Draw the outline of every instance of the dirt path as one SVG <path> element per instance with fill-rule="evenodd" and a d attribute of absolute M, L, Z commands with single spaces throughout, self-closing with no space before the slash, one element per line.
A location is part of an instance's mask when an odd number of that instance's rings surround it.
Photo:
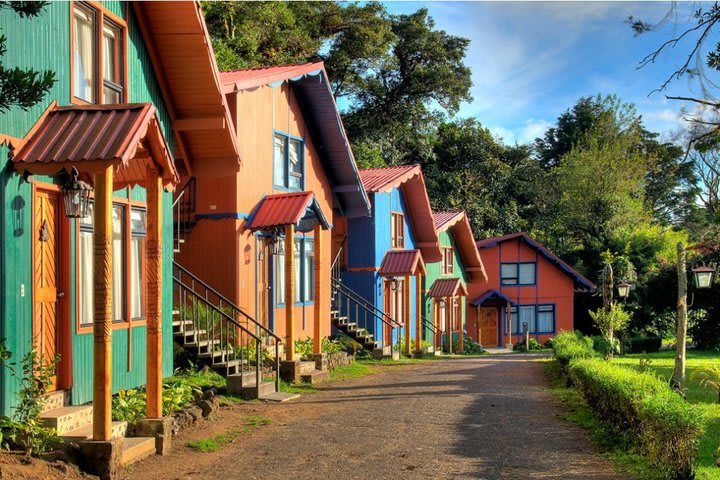
<path fill-rule="evenodd" d="M 346 479 L 365 478 L 388 479 L 426 478 L 525 479 L 583 479 L 602 480 L 627 478 L 614 473 L 610 461 L 598 456 L 582 429 L 556 418 L 562 407 L 546 389 L 541 364 L 523 356 L 504 356 L 433 361 L 409 366 L 388 367 L 382 374 L 327 385 L 320 392 L 285 405 L 243 404 L 223 412 L 213 426 L 198 428 L 182 434 L 171 456 L 142 461 L 126 474 L 128 479 Z M 182 445 L 188 441 L 224 431 L 253 414 L 266 415 L 273 424 L 254 430 L 216 453 L 198 453 Z"/>

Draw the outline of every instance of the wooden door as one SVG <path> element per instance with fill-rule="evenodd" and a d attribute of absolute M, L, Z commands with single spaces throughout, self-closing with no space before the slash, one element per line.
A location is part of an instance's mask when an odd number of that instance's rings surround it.
<path fill-rule="evenodd" d="M 62 309 L 59 308 L 59 304 L 65 293 L 61 290 L 61 227 L 60 223 L 62 214 L 59 193 L 39 190 L 35 192 L 33 233 L 34 237 L 34 308 L 33 331 L 34 343 L 42 359 L 48 364 L 61 353 L 61 341 Z M 49 390 L 56 390 L 62 364 L 59 365 Z"/>
<path fill-rule="evenodd" d="M 498 309 L 494 307 L 490 308 L 481 308 L 479 314 L 480 342 L 483 347 L 498 347 L 498 335 L 499 333 L 498 328 L 499 324 L 498 319 Z"/>
<path fill-rule="evenodd" d="M 258 316 L 257 321 L 264 326 L 270 329 L 270 311 L 272 300 L 272 296 L 270 270 L 270 261 L 271 249 L 269 240 L 264 237 L 260 237 L 258 244 L 258 250 L 257 254 L 258 268 L 257 288 L 258 294 Z"/>

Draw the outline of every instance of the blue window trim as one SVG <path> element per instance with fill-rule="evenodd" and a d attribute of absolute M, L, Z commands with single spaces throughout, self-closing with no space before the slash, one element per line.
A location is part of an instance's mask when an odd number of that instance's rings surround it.
<path fill-rule="evenodd" d="M 528 261 L 524 262 L 500 262 L 500 282 L 502 286 L 514 287 L 519 286 L 532 286 L 537 285 L 538 274 L 537 261 Z M 505 283 L 502 276 L 502 265 L 517 265 L 518 271 L 518 283 Z M 534 274 L 535 272 L 533 283 L 520 283 L 519 280 L 520 274 L 519 270 L 520 266 L 524 264 L 531 264 L 535 265 Z"/>
<path fill-rule="evenodd" d="M 518 331 L 513 330 L 512 312 L 514 310 L 519 313 L 519 309 L 523 307 L 535 307 L 535 321 L 536 331 L 531 331 L 529 335 L 539 335 L 552 334 L 556 333 L 556 327 L 557 307 L 555 303 L 539 303 L 537 304 L 519 304 L 511 307 L 511 315 L 509 323 L 511 335 L 523 335 L 520 327 L 518 318 Z M 553 318 L 552 321 L 552 331 L 538 331 L 537 329 L 539 312 L 540 307 L 552 307 Z"/>
<path fill-rule="evenodd" d="M 305 267 L 305 242 L 309 240 L 314 242 L 314 237 L 309 237 L 305 235 L 297 235 L 293 238 L 296 240 L 301 240 L 300 257 L 300 269 L 299 273 L 301 292 L 308 288 L 303 283 L 305 277 L 304 273 Z M 310 306 L 314 305 L 314 290 L 312 290 L 313 299 L 308 301 L 297 301 L 293 302 L 293 306 Z M 276 308 L 285 308 L 287 303 L 277 301 L 275 297 L 276 302 L 275 303 Z M 273 286 L 277 276 L 274 273 L 275 266 L 273 263 Z M 314 263 L 316 260 L 313 256 L 313 270 L 314 268 Z M 273 287 L 273 295 L 277 289 Z M 284 240 L 285 237 L 280 237 Z"/>
<path fill-rule="evenodd" d="M 278 190 L 291 192 L 294 191 L 304 191 L 306 183 L 305 145 L 305 139 L 279 130 L 273 129 L 272 142 L 273 168 L 273 173 L 272 177 L 274 190 Z M 290 170 L 289 165 L 289 140 L 295 140 L 301 142 L 301 156 L 300 161 L 302 173 L 301 174 L 301 188 L 289 188 L 289 181 Z M 281 136 L 285 138 L 286 156 L 284 160 L 286 164 L 285 175 L 285 185 L 279 185 L 275 184 L 275 136 Z"/>

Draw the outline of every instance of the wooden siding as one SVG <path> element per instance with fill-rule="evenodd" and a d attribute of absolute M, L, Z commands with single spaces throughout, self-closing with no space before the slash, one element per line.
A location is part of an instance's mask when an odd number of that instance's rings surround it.
<path fill-rule="evenodd" d="M 480 253 L 488 275 L 488 282 L 471 282 L 468 286 L 468 301 L 472 301 L 486 290 L 493 289 L 500 291 L 518 305 L 534 305 L 555 304 L 555 333 L 530 335 L 542 343 L 561 331 L 573 330 L 573 318 L 574 284 L 571 278 L 535 250 L 519 240 L 515 239 L 487 248 L 480 249 Z M 500 286 L 500 264 L 504 262 L 537 262 L 536 276 L 537 280 L 535 285 L 521 286 Z M 470 306 L 467 330 L 470 336 L 477 341 L 477 312 L 475 307 Z M 505 315 L 503 310 L 500 320 L 500 327 L 503 331 L 503 344 L 508 340 L 504 331 Z M 519 341 L 521 335 L 514 335 L 513 342 Z"/>
<path fill-rule="evenodd" d="M 32 272 L 31 268 L 32 220 L 32 206 L 31 185 L 10 169 L 0 169 L 0 214 L 3 220 L 0 224 L 0 337 L 7 339 L 7 345 L 17 360 L 30 349 L 32 332 Z M 54 70 L 57 81 L 43 101 L 26 112 L 15 108 L 0 116 L 0 133 L 22 138 L 54 99 L 61 105 L 70 105 L 70 3 L 54 2 L 49 4 L 38 18 L 22 19 L 9 11 L 0 16 L 0 28 L 7 39 L 7 52 L 3 57 L 3 66 Z M 105 7 L 128 22 L 128 78 L 129 100 L 133 102 L 149 101 L 155 105 L 164 135 L 172 151 L 171 125 L 145 46 L 133 14 L 128 19 L 125 3 L 114 1 L 105 3 Z M 145 383 L 145 327 L 134 327 L 132 331 L 132 370 L 127 372 L 128 353 L 127 330 L 113 330 L 113 389 L 136 387 Z M 90 401 L 92 389 L 91 363 L 92 359 L 92 334 L 75 335 L 76 301 L 76 274 L 74 266 L 71 270 L 71 287 L 64 300 L 70 302 L 71 322 L 73 326 L 73 378 L 72 399 L 75 404 Z M 164 309 L 163 326 L 163 374 L 172 375 L 172 281 L 172 193 L 165 193 L 163 200 L 164 217 L 163 228 Z M 12 378 L 1 374 L 0 414 L 10 414 L 18 386 Z M 75 221 L 71 221 L 70 246 L 72 267 L 76 262 Z M 8 163 L 8 148 L 0 145 L 0 166 Z M 132 193 L 132 199 L 145 200 L 145 191 L 137 186 Z M 37 175 L 33 180 L 58 184 L 59 179 Z M 23 284 L 25 292 L 24 297 L 19 293 Z"/>
<path fill-rule="evenodd" d="M 228 103 L 236 109 L 233 113 L 241 153 L 244 163 L 239 174 L 217 178 L 197 178 L 197 213 L 200 219 L 188 236 L 177 257 L 179 262 L 257 318 L 259 310 L 256 273 L 257 251 L 257 236 L 246 229 L 246 221 L 264 196 L 286 191 L 275 187 L 273 177 L 274 131 L 304 139 L 304 166 L 305 190 L 313 192 L 329 223 L 334 223 L 332 190 L 321 159 L 292 88 L 285 83 L 275 87 L 265 86 L 231 95 Z M 314 332 L 313 313 L 317 305 L 329 305 L 330 287 L 324 290 L 325 301 L 293 306 L 298 327 L 298 338 L 330 335 L 329 313 L 319 333 Z M 329 286 L 332 257 L 331 231 L 323 231 L 322 281 Z M 274 308 L 274 332 L 282 337 L 285 333 L 285 308 Z"/>

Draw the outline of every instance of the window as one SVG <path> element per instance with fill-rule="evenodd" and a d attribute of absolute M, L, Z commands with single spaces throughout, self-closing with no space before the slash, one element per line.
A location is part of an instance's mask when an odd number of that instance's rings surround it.
<path fill-rule="evenodd" d="M 302 140 L 294 138 L 284 134 L 276 133 L 274 137 L 274 184 L 278 187 L 294 190 L 302 190 L 304 187 L 304 170 L 303 166 L 304 154 L 304 145 Z"/>
<path fill-rule="evenodd" d="M 97 51 L 96 33 L 97 29 L 97 15 L 95 10 L 77 2 L 74 7 L 73 18 L 74 26 L 73 49 L 74 61 L 73 84 L 73 96 L 91 103 L 96 103 Z"/>
<path fill-rule="evenodd" d="M 113 286 L 111 294 L 113 322 L 127 322 L 126 310 L 128 290 L 130 297 L 131 316 L 132 320 L 145 319 L 145 287 L 146 213 L 145 209 L 131 208 L 129 217 L 130 231 L 128 231 L 128 212 L 129 206 L 121 204 L 113 204 L 112 216 L 113 220 L 112 230 L 113 234 L 112 269 Z M 94 295 L 93 276 L 93 204 L 90 203 L 90 216 L 80 220 L 78 244 L 78 279 L 79 289 L 78 316 L 81 326 L 89 326 L 93 324 L 93 299 Z M 129 280 L 126 269 L 126 257 L 130 255 L 130 265 Z M 130 241 L 130 246 L 128 251 L 128 237 Z"/>
<path fill-rule="evenodd" d="M 555 329 L 554 327 L 555 313 L 555 305 L 541 305 L 538 307 L 537 322 L 537 333 L 554 333 Z"/>
<path fill-rule="evenodd" d="M 536 282 L 536 263 L 501 263 L 501 285 L 534 285 Z"/>
<path fill-rule="evenodd" d="M 295 275 L 294 284 L 294 300 L 296 303 L 303 302 L 312 302 L 314 299 L 314 242 L 312 238 L 296 238 L 294 242 L 294 271 Z M 277 306 L 285 303 L 285 263 L 284 242 L 281 238 L 279 251 L 275 256 L 274 266 L 275 270 L 275 298 Z"/>
<path fill-rule="evenodd" d="M 513 334 L 523 334 L 523 323 L 527 321 L 528 327 L 528 333 L 536 333 L 536 324 L 535 320 L 536 312 L 536 306 L 534 305 L 519 306 L 519 318 L 518 315 L 518 307 L 511 307 L 511 326 Z"/>
<path fill-rule="evenodd" d="M 73 44 L 72 95 L 79 100 L 90 103 L 121 103 L 125 101 L 125 51 L 124 47 L 125 37 L 125 28 L 108 18 L 110 14 L 96 9 L 85 3 L 75 2 L 73 13 Z M 99 65 L 100 49 L 102 47 L 102 65 Z"/>
<path fill-rule="evenodd" d="M 396 213 L 392 212 L 391 215 L 391 248 L 401 249 L 405 248 L 405 230 L 404 215 L 400 213 Z"/>
<path fill-rule="evenodd" d="M 453 247 L 443 247 L 442 274 L 445 275 L 452 275 L 454 272 L 454 251 Z"/>

